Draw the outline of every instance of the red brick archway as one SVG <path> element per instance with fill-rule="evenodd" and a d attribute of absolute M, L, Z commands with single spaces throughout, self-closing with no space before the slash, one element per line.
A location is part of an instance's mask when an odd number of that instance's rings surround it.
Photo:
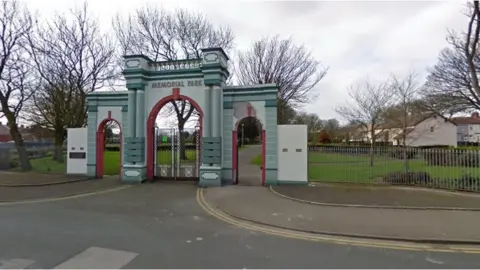
<path fill-rule="evenodd" d="M 200 141 L 198 142 L 201 148 L 201 140 L 203 132 L 203 119 L 204 115 L 202 110 L 198 103 L 191 98 L 187 96 L 180 94 L 180 90 L 177 88 L 172 89 L 172 94 L 163 98 L 155 104 L 150 113 L 147 119 L 147 123 L 146 127 L 147 131 L 146 137 L 147 157 L 147 179 L 153 180 L 154 176 L 154 157 L 155 153 L 154 149 L 154 135 L 155 121 L 159 112 L 168 102 L 175 101 L 179 101 L 183 100 L 187 101 L 198 111 L 199 115 L 199 124 L 200 122 L 199 137 Z"/>
<path fill-rule="evenodd" d="M 232 179 L 236 179 L 235 180 L 234 184 L 238 184 L 237 172 L 239 171 L 237 159 L 238 147 L 237 137 L 238 131 L 238 126 L 241 121 L 246 118 L 251 117 L 255 118 L 262 126 L 261 131 L 261 139 L 262 143 L 261 150 L 261 184 L 264 185 L 266 177 L 266 171 L 265 167 L 266 163 L 266 132 L 263 123 L 255 116 L 253 116 L 249 113 L 248 115 L 238 120 L 234 125 L 234 129 L 232 133 Z"/>
<path fill-rule="evenodd" d="M 119 174 L 121 174 L 122 160 L 123 160 L 122 153 L 122 127 L 119 122 L 111 117 L 111 112 L 109 112 L 107 118 L 103 120 L 99 125 L 97 129 L 96 144 L 96 178 L 103 178 L 104 168 L 104 135 L 105 127 L 108 122 L 115 122 L 119 127 L 120 131 L 119 135 L 120 141 L 120 155 Z"/>

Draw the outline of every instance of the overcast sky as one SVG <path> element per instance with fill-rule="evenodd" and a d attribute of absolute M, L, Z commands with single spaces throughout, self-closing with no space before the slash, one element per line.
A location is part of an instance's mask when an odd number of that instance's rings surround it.
<path fill-rule="evenodd" d="M 330 68 L 328 74 L 318 85 L 315 90 L 319 93 L 317 100 L 304 108 L 308 111 L 317 113 L 321 118 L 337 117 L 334 107 L 347 97 L 347 87 L 353 83 L 366 77 L 377 79 L 385 78 L 392 72 L 401 75 L 413 70 L 425 76 L 427 67 L 434 64 L 440 50 L 446 45 L 445 36 L 447 28 L 458 30 L 466 29 L 467 21 L 463 13 L 465 1 L 436 2 L 432 1 L 372 1 L 366 2 L 356 1 L 306 2 L 294 1 L 290 2 L 230 1 L 168 1 L 118 0 L 114 1 L 98 0 L 89 2 L 90 9 L 99 19 L 104 29 L 110 29 L 112 16 L 119 12 L 125 14 L 144 4 L 158 4 L 168 9 L 185 8 L 205 13 L 214 24 L 229 25 L 235 33 L 237 49 L 245 49 L 254 41 L 266 35 L 280 35 L 286 37 L 292 36 L 297 43 L 305 45 L 317 59 Z M 62 12 L 81 4 L 84 1 L 66 0 L 24 0 L 32 10 L 37 10 L 44 18 L 56 11 Z"/>

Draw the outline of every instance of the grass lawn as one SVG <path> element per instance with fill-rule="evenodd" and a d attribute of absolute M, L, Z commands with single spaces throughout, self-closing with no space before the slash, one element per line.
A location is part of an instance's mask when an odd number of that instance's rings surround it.
<path fill-rule="evenodd" d="M 51 156 L 42 158 L 35 159 L 31 159 L 31 163 L 34 171 L 44 173 L 65 173 L 66 169 L 66 163 L 59 163 L 53 160 Z M 119 174 L 120 162 L 120 152 L 114 151 L 104 151 L 104 175 L 115 175 Z M 172 155 L 170 150 L 165 150 L 161 151 L 157 151 L 157 164 L 171 164 L 172 159 Z M 180 163 L 191 163 L 195 162 L 196 156 L 196 150 L 187 150 L 186 153 L 188 160 L 182 161 Z"/>
<path fill-rule="evenodd" d="M 347 182 L 357 182 L 361 183 L 378 182 L 380 177 L 388 173 L 404 170 L 405 162 L 402 160 L 394 159 L 384 156 L 376 156 L 374 159 L 374 167 L 370 166 L 370 158 L 367 156 L 361 156 L 321 153 L 313 152 L 309 152 L 309 181 L 316 181 Z M 409 171 L 424 171 L 430 174 L 430 176 L 440 179 L 454 179 L 459 178 L 463 175 L 468 174 L 475 176 L 480 177 L 480 168 L 457 167 L 439 166 L 428 166 L 424 160 L 408 160 L 409 167 Z M 259 155 L 251 160 L 251 163 L 260 166 L 261 164 L 261 156 Z"/>

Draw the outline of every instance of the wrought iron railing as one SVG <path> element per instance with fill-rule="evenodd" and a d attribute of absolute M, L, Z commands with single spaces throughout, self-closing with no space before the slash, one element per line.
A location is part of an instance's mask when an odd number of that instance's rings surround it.
<path fill-rule="evenodd" d="M 396 147 L 377 147 L 337 145 L 318 145 L 309 147 L 309 181 L 336 182 L 366 184 L 387 184 L 446 189 L 451 190 L 480 192 L 480 150 L 474 149 L 428 149 Z"/>

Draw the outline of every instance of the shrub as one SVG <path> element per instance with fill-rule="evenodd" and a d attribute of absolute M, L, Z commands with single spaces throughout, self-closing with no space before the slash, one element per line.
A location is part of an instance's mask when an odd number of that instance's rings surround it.
<path fill-rule="evenodd" d="M 19 160 L 11 160 L 10 163 L 10 169 L 16 168 L 20 166 L 19 162 L 17 161 Z"/>
<path fill-rule="evenodd" d="M 330 135 L 325 131 L 321 131 L 318 136 L 318 142 L 321 143 L 331 143 L 332 140 Z"/>
<path fill-rule="evenodd" d="M 473 191 L 480 191 L 479 189 L 480 187 L 480 177 L 477 177 L 469 175 L 463 175 L 461 178 L 456 180 L 457 181 L 456 185 L 458 190 Z"/>
<path fill-rule="evenodd" d="M 417 151 L 413 148 L 409 148 L 398 147 L 390 149 L 389 154 L 392 157 L 398 159 L 414 159 L 416 156 Z"/>
<path fill-rule="evenodd" d="M 427 146 L 420 146 L 417 148 L 424 149 L 449 149 L 452 147 L 448 145 L 429 145 Z"/>
<path fill-rule="evenodd" d="M 430 175 L 426 172 L 403 172 L 400 171 L 396 172 L 388 173 L 388 174 L 384 176 L 384 182 L 391 184 L 400 185 L 417 185 L 424 186 L 428 185 L 431 181 Z"/>

